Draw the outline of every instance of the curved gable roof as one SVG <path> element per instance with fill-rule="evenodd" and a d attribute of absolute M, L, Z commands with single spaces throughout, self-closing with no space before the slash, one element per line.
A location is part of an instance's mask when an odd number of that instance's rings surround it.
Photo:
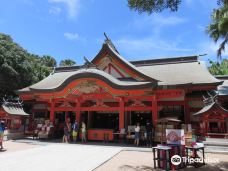
<path fill-rule="evenodd" d="M 24 111 L 22 106 L 18 104 L 10 102 L 6 102 L 2 104 L 2 107 L 5 112 L 10 115 L 26 116 L 29 116 L 29 114 L 28 114 Z"/>
<path fill-rule="evenodd" d="M 107 52 L 113 57 L 114 57 L 122 64 L 127 68 L 133 71 L 138 75 L 143 78 L 147 81 L 153 81 L 157 82 L 160 80 L 156 79 L 155 79 L 149 75 L 148 75 L 142 71 L 137 67 L 130 63 L 129 61 L 125 60 L 113 46 L 114 45 L 109 43 L 110 40 L 106 40 L 101 49 L 99 52 L 91 62 L 95 64 L 97 60 L 103 57 L 102 55 L 106 52 Z"/>
<path fill-rule="evenodd" d="M 212 103 L 208 105 L 207 105 L 199 111 L 197 113 L 193 114 L 195 116 L 203 114 L 207 112 L 208 112 L 215 107 L 216 107 L 221 110 L 224 111 L 228 116 L 228 111 L 221 106 L 215 102 Z"/>
<path fill-rule="evenodd" d="M 31 86 L 24 89 L 19 90 L 16 92 L 20 93 L 33 91 L 48 92 L 60 91 L 61 90 L 71 82 L 77 79 L 86 78 L 95 78 L 103 81 L 110 85 L 111 87 L 121 89 L 128 89 L 147 88 L 151 88 L 155 86 L 156 86 L 156 84 L 151 82 L 146 82 L 140 81 L 142 82 L 134 81 L 121 81 L 117 79 L 103 71 L 97 69 L 91 68 L 87 69 L 81 69 L 76 71 L 66 72 L 58 72 L 51 75 L 50 75 L 41 81 Z"/>

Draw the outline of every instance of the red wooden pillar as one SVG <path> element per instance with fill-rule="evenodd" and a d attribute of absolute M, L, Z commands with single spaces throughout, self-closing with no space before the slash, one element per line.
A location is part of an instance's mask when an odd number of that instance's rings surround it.
<path fill-rule="evenodd" d="M 189 124 L 190 122 L 190 116 L 189 103 L 188 99 L 185 99 L 184 108 L 185 113 L 184 114 L 185 120 L 185 124 Z"/>
<path fill-rule="evenodd" d="M 209 130 L 209 126 L 208 128 L 209 123 L 207 117 L 204 116 L 203 118 L 205 125 L 205 133 L 207 134 Z"/>
<path fill-rule="evenodd" d="M 54 115 L 55 109 L 55 103 L 52 101 L 51 100 L 50 107 L 50 122 L 52 122 L 54 126 L 55 122 L 55 113 Z"/>
<path fill-rule="evenodd" d="M 158 104 L 156 96 L 153 96 L 152 103 L 152 121 L 154 126 L 158 125 L 157 124 L 158 114 Z"/>
<path fill-rule="evenodd" d="M 220 122 L 220 129 L 221 133 L 225 133 L 225 120 L 223 116 Z"/>
<path fill-rule="evenodd" d="M 119 102 L 119 109 L 120 107 L 119 112 L 119 131 L 124 128 L 124 111 L 125 113 L 124 108 L 124 100 L 122 97 Z"/>
<path fill-rule="evenodd" d="M 80 104 L 80 100 L 78 99 L 76 99 L 76 112 L 75 110 L 76 114 L 76 119 L 79 124 L 81 120 Z"/>

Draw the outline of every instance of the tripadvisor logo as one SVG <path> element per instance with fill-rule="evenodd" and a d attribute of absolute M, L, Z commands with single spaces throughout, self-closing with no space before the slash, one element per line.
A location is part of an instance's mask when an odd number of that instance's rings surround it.
<path fill-rule="evenodd" d="M 181 162 L 181 157 L 179 155 L 175 155 L 171 157 L 171 163 L 174 165 L 179 165 Z"/>
<path fill-rule="evenodd" d="M 205 158 L 207 159 L 201 158 L 196 158 L 186 157 L 182 157 L 178 155 L 175 155 L 171 157 L 171 162 L 172 164 L 177 166 L 177 165 L 181 164 L 182 160 L 184 162 L 191 163 L 189 164 L 194 163 L 205 163 L 203 162 L 212 163 L 218 163 L 219 161 L 219 159 L 217 158 Z"/>

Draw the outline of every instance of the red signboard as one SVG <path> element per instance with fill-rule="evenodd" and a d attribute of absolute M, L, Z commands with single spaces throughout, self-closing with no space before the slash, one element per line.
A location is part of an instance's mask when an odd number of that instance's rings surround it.
<path fill-rule="evenodd" d="M 158 99 L 167 98 L 176 98 L 184 96 L 184 92 L 183 90 L 173 89 L 171 90 L 158 90 L 156 91 L 156 95 Z"/>

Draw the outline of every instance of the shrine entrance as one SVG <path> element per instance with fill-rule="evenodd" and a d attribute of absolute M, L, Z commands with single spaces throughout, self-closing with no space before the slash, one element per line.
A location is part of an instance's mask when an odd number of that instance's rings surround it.
<path fill-rule="evenodd" d="M 220 127 L 218 122 L 209 122 L 209 133 L 220 133 L 219 127 L 220 129 Z"/>
<path fill-rule="evenodd" d="M 113 129 L 115 132 L 119 130 L 119 113 L 117 112 L 101 111 L 96 111 L 98 112 L 93 112 L 93 114 L 91 115 L 90 122 L 90 126 L 89 124 L 88 128 L 107 129 Z"/>
<path fill-rule="evenodd" d="M 130 114 L 130 125 L 136 125 L 138 123 L 143 126 L 145 126 L 147 121 L 148 121 L 148 120 L 152 122 L 152 112 L 150 111 L 132 111 Z"/>

